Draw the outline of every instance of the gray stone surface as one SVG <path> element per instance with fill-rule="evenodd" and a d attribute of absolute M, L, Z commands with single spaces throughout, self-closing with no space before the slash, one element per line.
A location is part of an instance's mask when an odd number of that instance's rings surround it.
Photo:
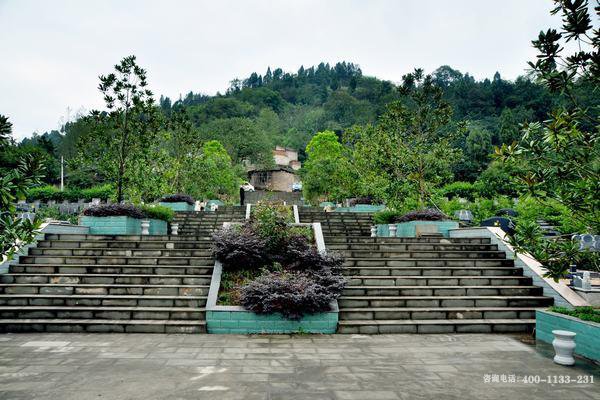
<path fill-rule="evenodd" d="M 62 400 L 119 399 L 262 399 L 275 400 L 312 399 L 358 400 L 439 399 L 575 399 L 579 400 L 600 399 L 600 367 L 579 359 L 574 367 L 563 367 L 552 363 L 550 346 L 525 344 L 515 336 L 483 334 L 448 335 L 376 335 L 291 336 L 283 335 L 259 336 L 155 334 L 40 334 L 0 334 L 0 399 L 58 399 Z M 569 376 L 572 382 L 579 376 L 593 376 L 595 384 L 579 384 L 523 383 L 523 376 L 538 376 L 545 380 L 549 376 Z M 493 374 L 499 377 L 515 375 L 518 383 L 484 382 Z"/>

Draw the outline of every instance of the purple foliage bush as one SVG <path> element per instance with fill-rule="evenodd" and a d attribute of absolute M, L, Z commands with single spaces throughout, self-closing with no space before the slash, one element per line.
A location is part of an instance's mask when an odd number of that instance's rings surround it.
<path fill-rule="evenodd" d="M 450 218 L 446 215 L 438 210 L 432 209 L 425 209 L 421 210 L 417 210 L 409 212 L 397 218 L 395 218 L 395 222 L 399 223 L 413 221 L 434 221 L 449 220 Z"/>
<path fill-rule="evenodd" d="M 98 217 L 119 216 L 126 216 L 141 219 L 145 218 L 145 215 L 143 211 L 133 205 L 129 204 L 104 204 L 93 206 L 88 208 L 83 211 L 83 215 L 88 216 Z"/>
<path fill-rule="evenodd" d="M 266 241 L 259 236 L 247 226 L 239 228 L 235 227 L 224 228 L 215 232 L 212 236 L 213 242 L 212 250 L 216 258 L 223 264 L 224 268 L 228 270 L 253 269 L 258 269 L 270 263 L 269 253 L 265 251 L 267 245 Z"/>
<path fill-rule="evenodd" d="M 273 272 L 262 275 L 241 289 L 241 303 L 247 309 L 260 314 L 281 313 L 284 317 L 294 320 L 300 320 L 304 314 L 308 314 L 329 311 L 331 302 L 339 296 L 344 286 L 344 279 L 340 276 L 329 274 L 320 277 L 308 273 L 294 272 Z"/>
<path fill-rule="evenodd" d="M 372 197 L 367 196 L 365 197 L 358 197 L 349 199 L 348 203 L 350 207 L 352 207 L 358 204 L 369 205 L 373 204 L 374 201 Z"/>
<path fill-rule="evenodd" d="M 194 198 L 188 195 L 184 194 L 174 194 L 172 195 L 168 195 L 163 197 L 160 201 L 163 202 L 169 203 L 184 202 L 189 203 L 187 204 L 192 205 L 196 204 Z"/>

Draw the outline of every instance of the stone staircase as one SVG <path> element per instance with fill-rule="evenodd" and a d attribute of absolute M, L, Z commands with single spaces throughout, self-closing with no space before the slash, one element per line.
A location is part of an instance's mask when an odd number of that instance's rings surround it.
<path fill-rule="evenodd" d="M 113 332 L 205 333 L 205 308 L 214 262 L 211 252 L 211 233 L 225 221 L 242 220 L 245 215 L 245 209 L 223 207 L 217 212 L 177 213 L 174 222 L 180 222 L 180 234 L 176 236 L 142 236 L 49 234 L 15 264 L 11 265 L 7 274 L 0 275 L 0 331 Z"/>
<path fill-rule="evenodd" d="M 238 206 L 221 206 L 215 212 L 208 211 L 196 212 L 192 211 L 188 212 L 177 212 L 172 223 L 179 223 L 179 235 L 185 236 L 188 235 L 209 235 L 216 229 L 221 228 L 224 222 L 240 222 L 245 220 L 246 207 Z"/>
<path fill-rule="evenodd" d="M 338 332 L 343 333 L 430 333 L 473 332 L 516 332 L 531 331 L 535 324 L 535 308 L 551 305 L 553 299 L 542 296 L 542 289 L 532 285 L 531 279 L 523 276 L 522 271 L 486 238 L 470 238 L 450 239 L 439 237 L 407 238 L 370 238 L 370 215 L 347 215 L 353 213 L 322 213 L 302 209 L 300 215 L 301 222 L 318 221 L 322 223 L 327 250 L 340 252 L 345 258 L 345 272 L 349 283 L 338 301 L 340 309 Z"/>

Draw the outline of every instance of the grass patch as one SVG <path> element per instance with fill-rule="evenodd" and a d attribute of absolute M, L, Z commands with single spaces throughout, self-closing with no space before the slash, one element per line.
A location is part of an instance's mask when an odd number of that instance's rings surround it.
<path fill-rule="evenodd" d="M 217 305 L 241 305 L 240 297 L 241 295 L 241 287 L 247 284 L 260 275 L 263 271 L 249 270 L 239 270 L 235 271 L 224 271 L 222 272 L 220 289 L 218 294 Z"/>

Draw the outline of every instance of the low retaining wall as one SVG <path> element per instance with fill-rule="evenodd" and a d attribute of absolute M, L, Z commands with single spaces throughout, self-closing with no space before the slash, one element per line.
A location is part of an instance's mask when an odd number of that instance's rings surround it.
<path fill-rule="evenodd" d="M 189 204 L 185 202 L 159 202 L 159 205 L 170 208 L 174 211 L 194 211 L 195 206 Z"/>
<path fill-rule="evenodd" d="M 300 321 L 295 321 L 285 318 L 280 314 L 271 314 L 265 315 L 259 314 L 236 307 L 220 306 L 226 308 L 231 308 L 231 310 L 224 309 L 220 310 L 207 311 L 206 315 L 207 329 L 209 333 L 222 334 L 247 334 L 270 333 L 315 333 L 332 334 L 336 332 L 338 321 L 338 310 L 310 315 L 305 315 Z"/>
<path fill-rule="evenodd" d="M 576 333 L 575 339 L 576 347 L 574 351 L 577 354 L 596 361 L 600 361 L 600 324 L 589 321 L 584 321 L 575 317 L 544 310 L 536 310 L 536 339 L 551 344 L 554 338 L 552 330 L 562 330 L 571 331 Z"/>
<path fill-rule="evenodd" d="M 419 225 L 423 225 L 436 226 L 438 233 L 441 233 L 445 237 L 449 237 L 449 231 L 453 229 L 457 229 L 459 226 L 458 222 L 454 221 L 409 221 L 395 224 L 397 229 L 396 237 L 416 237 L 416 227 Z M 390 237 L 389 226 L 391 224 L 377 224 L 377 236 L 386 237 Z"/>
<path fill-rule="evenodd" d="M 367 213 L 374 213 L 382 210 L 385 209 L 385 205 L 366 205 L 360 204 L 350 207 L 339 207 L 334 209 L 333 212 L 346 212 Z"/>

